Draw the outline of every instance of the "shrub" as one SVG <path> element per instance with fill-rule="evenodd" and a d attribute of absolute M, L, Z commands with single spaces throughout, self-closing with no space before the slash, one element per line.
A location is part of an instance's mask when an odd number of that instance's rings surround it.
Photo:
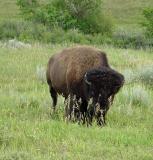
<path fill-rule="evenodd" d="M 139 86 L 135 86 L 131 89 L 125 89 L 123 92 L 124 97 L 126 105 L 127 104 L 129 104 L 141 106 L 141 105 L 144 106 L 150 106 L 151 104 L 151 99 L 149 94 L 148 93 L 143 87 Z"/>
<path fill-rule="evenodd" d="M 37 0 L 17 0 L 17 4 L 20 8 L 22 16 L 27 20 L 29 20 L 33 19 L 34 15 L 35 17 L 36 12 L 37 8 L 38 10 L 39 4 Z"/>
<path fill-rule="evenodd" d="M 23 30 L 24 30 L 23 26 L 18 23 L 19 22 L 11 21 L 3 21 L 5 22 L 1 22 L 0 25 L 0 39 L 14 38 L 19 36 L 22 31 Z"/>
<path fill-rule="evenodd" d="M 13 39 L 9 40 L 9 41 L 4 43 L 3 46 L 3 47 L 14 48 L 29 48 L 32 46 L 30 44 L 24 43 L 15 39 Z"/>
<path fill-rule="evenodd" d="M 48 3 L 44 5 L 40 5 L 37 0 L 29 0 L 31 1 L 25 0 L 18 0 L 18 4 L 20 8 L 22 14 L 25 18 L 26 19 L 31 20 L 35 22 L 43 23 L 45 25 L 52 27 L 60 27 L 65 30 L 71 29 L 75 29 L 76 28 L 84 33 L 88 34 L 99 33 L 109 35 L 111 35 L 112 31 L 112 24 L 108 17 L 106 18 L 102 12 L 102 0 L 53 0 Z"/>
<path fill-rule="evenodd" d="M 46 71 L 45 67 L 41 66 L 37 66 L 36 71 L 36 76 L 38 80 L 42 83 L 46 83 Z"/>
<path fill-rule="evenodd" d="M 137 32 L 129 31 L 119 30 L 115 32 L 112 37 L 112 43 L 115 47 L 124 48 L 128 48 L 141 49 L 141 48 L 145 49 L 149 47 L 150 48 L 152 48 L 153 46 L 153 39 L 151 38 L 146 38 L 143 34 L 142 32 L 138 31 L 139 32 L 135 31 Z"/>
<path fill-rule="evenodd" d="M 43 41 L 44 35 L 46 35 L 50 33 L 51 31 L 50 29 L 41 24 L 34 23 L 25 21 L 4 21 L 0 23 L 0 39 L 2 40 L 13 39 L 17 39 L 23 41 L 30 41 L 34 40 L 39 41 Z"/>
<path fill-rule="evenodd" d="M 123 71 L 123 74 L 125 78 L 125 82 L 128 84 L 133 82 L 136 81 L 137 77 L 135 73 L 131 70 L 129 69 L 127 69 Z"/>
<path fill-rule="evenodd" d="M 144 10 L 143 9 L 143 14 L 145 18 L 145 22 L 142 23 L 142 24 L 146 29 L 146 36 L 150 38 L 152 38 L 153 36 L 153 8 L 148 8 Z"/>
<path fill-rule="evenodd" d="M 149 65 L 151 66 L 147 66 L 142 68 L 138 70 L 138 74 L 140 75 L 138 75 L 141 81 L 147 84 L 153 84 L 153 65 Z"/>

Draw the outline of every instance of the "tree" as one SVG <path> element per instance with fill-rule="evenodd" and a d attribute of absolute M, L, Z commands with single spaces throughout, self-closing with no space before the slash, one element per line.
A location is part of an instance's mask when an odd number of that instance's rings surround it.
<path fill-rule="evenodd" d="M 102 0 L 53 0 L 46 4 L 42 5 L 39 4 L 37 0 L 18 0 L 18 3 L 17 3 L 20 7 L 20 9 L 25 18 L 26 19 L 42 23 L 48 26 L 53 27 L 57 26 L 62 28 L 65 30 L 72 29 L 76 28 L 84 33 L 91 34 L 99 33 L 104 34 L 110 35 L 112 32 L 112 25 L 109 19 L 105 18 L 105 17 L 102 11 Z"/>

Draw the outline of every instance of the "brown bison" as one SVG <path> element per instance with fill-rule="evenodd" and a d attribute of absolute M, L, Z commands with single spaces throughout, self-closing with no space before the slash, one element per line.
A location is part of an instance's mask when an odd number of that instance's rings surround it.
<path fill-rule="evenodd" d="M 99 126 L 105 123 L 105 116 L 108 109 L 110 98 L 112 101 L 114 96 L 122 86 L 124 81 L 124 77 L 119 73 L 111 69 L 108 63 L 108 61 L 105 53 L 97 49 L 91 47 L 85 46 L 76 47 L 65 49 L 59 53 L 52 56 L 49 60 L 46 75 L 48 84 L 50 89 L 50 93 L 53 100 L 53 108 L 55 108 L 57 101 L 57 93 L 63 95 L 66 101 L 69 97 L 70 100 L 66 106 L 66 118 L 68 115 L 71 120 L 71 115 L 73 111 L 78 117 L 83 119 L 84 123 L 86 118 L 90 125 L 93 117 L 97 117 L 97 122 Z M 93 103 L 88 106 L 88 103 L 91 98 Z M 76 108 L 73 106 L 78 106 Z"/>

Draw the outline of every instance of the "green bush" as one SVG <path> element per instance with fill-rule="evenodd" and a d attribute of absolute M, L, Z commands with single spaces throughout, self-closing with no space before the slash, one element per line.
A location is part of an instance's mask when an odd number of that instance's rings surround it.
<path fill-rule="evenodd" d="M 39 7 L 38 1 L 36 0 L 17 0 L 17 4 L 20 8 L 22 16 L 27 20 L 29 20 L 33 19 L 33 18 L 37 12 L 38 7 Z"/>
<path fill-rule="evenodd" d="M 126 105 L 130 104 L 131 105 L 144 106 L 146 107 L 151 105 L 151 99 L 150 95 L 147 90 L 143 87 L 138 85 L 139 86 L 133 86 L 133 88 L 124 89 L 123 93 L 122 91 Z"/>
<path fill-rule="evenodd" d="M 39 4 L 37 0 L 18 0 L 18 4 L 20 8 L 21 12 L 25 19 L 31 20 L 35 22 L 43 23 L 43 24 L 52 27 L 50 28 L 56 27 L 60 27 L 65 30 L 73 29 L 77 29 L 84 33 L 89 34 L 99 33 L 109 35 L 111 35 L 112 31 L 112 24 L 108 17 L 106 18 L 103 13 L 102 10 L 102 0 L 53 0 L 46 4 L 42 5 Z"/>
<path fill-rule="evenodd" d="M 50 33 L 51 31 L 50 29 L 41 24 L 34 23 L 25 21 L 4 21 L 0 23 L 0 39 L 2 40 L 13 39 L 15 38 L 22 41 L 30 41 L 34 40 L 39 41 L 44 41 L 44 35 L 46 35 Z"/>
<path fill-rule="evenodd" d="M 150 38 L 145 37 L 143 33 L 141 32 L 134 32 L 121 30 L 116 32 L 112 35 L 112 40 L 111 44 L 113 44 L 113 46 L 121 48 L 128 48 L 141 49 L 144 48 L 142 49 L 150 48 L 150 50 L 153 46 L 153 38 L 150 37 Z"/>
<path fill-rule="evenodd" d="M 153 81 L 153 65 L 149 65 L 147 66 L 143 66 L 143 68 L 138 69 L 138 74 L 139 78 L 143 83 L 150 84 L 152 87 Z"/>
<path fill-rule="evenodd" d="M 146 36 L 150 38 L 152 38 L 153 36 L 153 8 L 147 8 L 149 9 L 145 9 L 143 12 L 143 14 L 145 18 L 145 22 L 142 23 L 142 24 L 146 29 Z"/>
<path fill-rule="evenodd" d="M 18 37 L 22 31 L 22 28 L 24 30 L 23 26 L 21 24 L 21 26 L 17 23 L 19 22 L 9 21 L 3 21 L 5 22 L 1 22 L 0 25 L 0 39 L 4 39 Z"/>

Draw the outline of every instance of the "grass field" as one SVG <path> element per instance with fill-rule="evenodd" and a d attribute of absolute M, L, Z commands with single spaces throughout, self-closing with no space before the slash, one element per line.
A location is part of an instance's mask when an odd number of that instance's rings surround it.
<path fill-rule="evenodd" d="M 0 0 L 0 21 L 5 20 L 14 19 L 18 19 L 19 17 L 19 9 L 17 5 L 16 4 L 16 0 L 7 0 L 3 1 L 5 0 Z"/>
<path fill-rule="evenodd" d="M 114 18 L 114 21 L 117 26 L 118 27 L 122 27 L 128 29 L 135 29 L 140 28 L 140 23 L 142 23 L 143 19 L 143 17 L 142 12 L 144 8 L 147 8 L 153 6 L 153 1 L 151 0 L 123 0 L 104 0 L 104 6 L 106 14 L 108 13 L 109 14 Z"/>
<path fill-rule="evenodd" d="M 73 160 L 144 160 L 153 160 L 153 102 L 151 97 L 153 96 L 153 87 L 140 82 L 125 85 L 118 95 L 117 95 L 114 103 L 107 116 L 107 126 L 100 128 L 95 125 L 89 128 L 75 124 L 66 124 L 63 120 L 63 111 L 64 107 L 62 97 L 59 98 L 58 109 L 56 114 L 51 116 L 50 111 L 51 101 L 47 84 L 42 82 L 43 78 L 41 74 L 46 66 L 49 57 L 61 49 L 71 45 L 72 44 L 56 45 L 49 46 L 34 44 L 29 48 L 25 48 L 13 49 L 9 47 L 5 47 L 1 43 L 0 54 L 0 135 L 0 160 Z M 153 54 L 147 51 L 140 51 L 117 49 L 104 46 L 96 46 L 107 52 L 110 64 L 116 69 L 122 73 L 128 69 L 133 70 L 137 68 L 144 68 L 145 65 L 153 65 Z M 143 102 L 139 104 L 130 102 L 127 98 L 126 92 L 130 89 L 138 86 L 141 87 L 149 94 L 145 102 L 142 96 L 139 100 Z"/>

